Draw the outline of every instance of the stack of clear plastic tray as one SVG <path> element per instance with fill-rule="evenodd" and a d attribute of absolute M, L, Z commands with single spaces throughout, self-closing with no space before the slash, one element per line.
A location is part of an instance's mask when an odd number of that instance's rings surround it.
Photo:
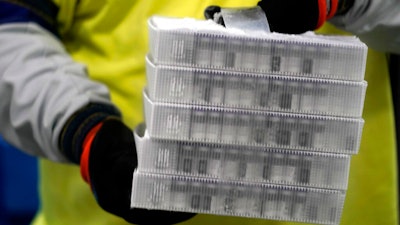
<path fill-rule="evenodd" d="M 364 121 L 361 117 L 367 84 L 364 79 L 367 46 L 354 37 L 316 35 L 312 33 L 297 35 L 288 35 L 272 33 L 256 37 L 222 27 L 211 21 L 160 17 L 152 17 L 149 21 L 150 51 L 146 58 L 147 86 L 143 93 L 145 116 L 145 122 L 134 130 L 139 163 L 133 179 L 131 207 L 237 216 L 325 224 L 339 224 L 347 188 L 351 156 L 358 153 Z"/>

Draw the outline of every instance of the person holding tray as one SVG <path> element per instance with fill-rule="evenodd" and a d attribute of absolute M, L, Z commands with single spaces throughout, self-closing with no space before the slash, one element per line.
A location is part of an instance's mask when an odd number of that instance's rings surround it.
<path fill-rule="evenodd" d="M 314 30 L 323 34 L 355 34 L 370 47 L 367 64 L 366 79 L 369 83 L 364 112 L 366 124 L 359 154 L 353 159 L 348 193 L 341 224 L 371 224 L 394 225 L 398 223 L 397 162 L 396 155 L 395 114 L 398 106 L 396 76 L 394 77 L 392 97 L 389 72 L 399 73 L 396 54 L 400 54 L 400 2 L 393 0 L 311 0 L 285 1 L 279 0 L 243 1 L 186 1 L 178 0 L 158 1 L 48 0 L 29 1 L 19 0 L 0 0 L 0 134 L 11 144 L 26 153 L 40 157 L 40 184 L 41 206 L 32 225 L 93 224 L 216 224 L 290 224 L 294 223 L 268 220 L 130 208 L 130 198 L 133 172 L 137 165 L 137 159 L 132 129 L 143 120 L 142 91 L 145 84 L 145 58 L 148 36 L 146 22 L 149 17 L 155 14 L 165 16 L 203 18 L 204 9 L 214 4 L 223 7 L 252 7 L 258 4 L 265 12 L 272 31 L 291 34 L 298 34 Z"/>

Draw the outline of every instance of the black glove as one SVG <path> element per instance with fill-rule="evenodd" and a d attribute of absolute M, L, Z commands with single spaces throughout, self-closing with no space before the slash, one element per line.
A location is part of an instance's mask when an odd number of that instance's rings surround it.
<path fill-rule="evenodd" d="M 81 155 L 79 160 L 82 176 L 85 181 L 90 184 L 91 189 L 97 201 L 101 208 L 110 213 L 118 216 L 133 224 L 145 225 L 146 224 L 163 224 L 168 225 L 178 223 L 189 219 L 197 214 L 189 213 L 141 209 L 137 208 L 131 209 L 130 205 L 132 181 L 133 172 L 137 166 L 137 160 L 136 149 L 132 130 L 127 127 L 117 116 L 105 116 L 95 125 L 90 128 L 81 142 Z M 77 130 L 77 134 L 82 133 L 82 128 Z M 75 136 L 74 141 L 80 140 Z M 92 124 L 88 122 L 85 124 Z"/>
<path fill-rule="evenodd" d="M 341 15 L 346 13 L 351 8 L 354 3 L 354 0 L 262 0 L 257 3 L 265 12 L 271 31 L 282 33 L 298 34 L 318 29 L 321 26 L 329 19 L 336 15 Z M 219 6 L 211 6 L 205 9 L 205 17 L 208 19 L 213 19 L 216 12 L 221 10 Z M 223 20 L 219 19 L 217 22 L 223 25 Z"/>

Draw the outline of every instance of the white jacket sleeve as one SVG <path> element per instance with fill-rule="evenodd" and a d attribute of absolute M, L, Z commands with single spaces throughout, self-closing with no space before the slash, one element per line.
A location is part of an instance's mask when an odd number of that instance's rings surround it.
<path fill-rule="evenodd" d="M 396 53 L 400 54 L 400 0 L 355 0 L 354 4 L 346 14 L 334 17 L 329 21 L 334 25 L 355 35 L 356 35 L 370 47 L 373 49 L 384 52 Z"/>
<path fill-rule="evenodd" d="M 59 151 L 59 137 L 64 125 L 73 114 L 90 103 L 99 103 L 112 106 L 107 88 L 100 84 L 89 80 L 84 66 L 73 61 L 55 36 L 35 23 L 9 23 L 0 26 L 0 133 L 8 142 L 27 153 L 48 158 L 55 161 L 68 161 L 64 154 Z"/>

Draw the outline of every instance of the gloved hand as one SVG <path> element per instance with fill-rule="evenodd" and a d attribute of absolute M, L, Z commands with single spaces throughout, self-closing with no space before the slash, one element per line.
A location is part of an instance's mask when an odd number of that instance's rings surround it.
<path fill-rule="evenodd" d="M 80 162 L 81 174 L 84 180 L 89 184 L 96 199 L 101 208 L 108 212 L 118 216 L 133 224 L 145 225 L 146 224 L 162 224 L 169 225 L 184 221 L 196 215 L 192 213 L 175 212 L 134 208 L 130 209 L 130 201 L 133 173 L 138 164 L 134 139 L 132 130 L 127 127 L 117 116 L 106 116 L 85 134 L 82 144 Z M 75 143 L 80 138 L 74 138 Z"/>
<path fill-rule="evenodd" d="M 329 19 L 336 15 L 341 15 L 346 13 L 352 6 L 355 0 L 262 0 L 257 3 L 265 12 L 271 31 L 282 33 L 294 34 L 298 34 L 318 29 L 320 27 Z M 211 6 L 205 9 L 205 17 L 209 19 L 213 18 L 216 12 L 220 11 L 220 6 Z M 221 20 L 217 23 L 224 24 Z"/>

